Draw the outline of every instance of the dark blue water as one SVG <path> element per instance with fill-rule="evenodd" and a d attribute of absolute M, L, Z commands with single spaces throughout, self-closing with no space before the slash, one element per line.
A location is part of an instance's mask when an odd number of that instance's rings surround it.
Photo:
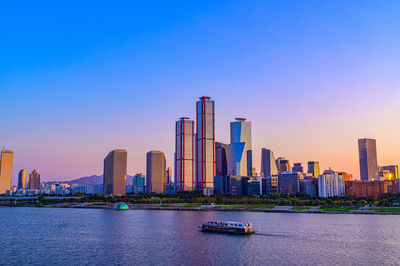
<path fill-rule="evenodd" d="M 71 265 L 75 264 L 86 265 L 111 265 L 115 264 L 130 265 L 261 265 L 269 264 L 278 265 L 320 264 L 327 265 L 355 265 L 400 264 L 400 216 L 382 215 L 296 214 L 274 213 L 164 211 L 134 210 L 118 211 L 99 209 L 22 208 L 0 208 L 0 264 L 26 265 L 30 264 L 51 265 Z M 249 236 L 228 235 L 199 232 L 197 227 L 205 220 L 218 220 L 251 221 L 257 234 Z"/>

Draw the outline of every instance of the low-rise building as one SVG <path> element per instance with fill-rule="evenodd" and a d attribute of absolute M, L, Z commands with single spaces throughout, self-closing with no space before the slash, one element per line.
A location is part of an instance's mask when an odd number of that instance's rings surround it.
<path fill-rule="evenodd" d="M 75 186 L 73 186 L 70 188 L 70 192 L 72 195 L 78 193 L 76 192 L 80 192 L 84 194 L 102 194 L 103 192 L 103 184 L 79 184 Z M 62 187 L 60 187 L 60 193 L 56 193 L 59 194 L 66 195 L 62 192 L 64 191 Z"/>
<path fill-rule="evenodd" d="M 352 196 L 356 198 L 367 197 L 372 197 L 377 198 L 383 194 L 388 193 L 396 193 L 397 191 L 396 184 L 396 180 L 387 180 L 383 181 L 350 181 L 346 182 L 346 196 Z"/>
<path fill-rule="evenodd" d="M 303 177 L 302 173 L 298 173 L 298 172 L 295 173 L 288 171 L 278 175 L 278 192 L 282 194 L 292 194 L 300 192 L 300 180 L 304 178 Z"/>
<path fill-rule="evenodd" d="M 260 195 L 260 180 L 257 178 L 256 178 L 249 180 L 247 183 L 247 195 L 252 196 Z"/>
<path fill-rule="evenodd" d="M 309 179 L 301 179 L 300 182 L 300 192 L 305 193 L 311 196 L 312 197 L 317 197 L 318 195 L 318 179 L 316 178 L 311 178 Z"/>
<path fill-rule="evenodd" d="M 214 194 L 214 190 L 213 187 L 207 187 L 203 188 L 203 195 L 208 196 L 210 196 Z"/>
<path fill-rule="evenodd" d="M 215 176 L 214 179 L 214 194 L 224 194 L 243 195 L 247 195 L 248 189 L 248 182 L 251 178 L 244 176 Z"/>
<path fill-rule="evenodd" d="M 174 194 L 175 192 L 175 183 L 171 182 L 170 182 L 166 184 L 166 194 Z"/>
<path fill-rule="evenodd" d="M 260 180 L 260 187 L 261 187 L 260 191 L 262 195 L 269 195 L 273 193 L 278 193 L 278 176 L 272 176 L 270 177 L 261 177 Z"/>
<path fill-rule="evenodd" d="M 230 176 L 226 176 L 214 176 L 214 194 L 227 194 L 231 193 L 231 181 Z"/>

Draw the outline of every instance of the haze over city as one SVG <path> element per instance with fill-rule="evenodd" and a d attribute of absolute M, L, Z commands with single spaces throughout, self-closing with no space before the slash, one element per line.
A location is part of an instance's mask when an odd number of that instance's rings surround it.
<path fill-rule="evenodd" d="M 15 3 L 5 4 L 0 33 L 5 41 L 0 42 L 0 112 L 0 145 L 14 151 L 13 184 L 17 182 L 17 172 L 21 169 L 39 169 L 43 181 L 64 180 L 102 173 L 104 158 L 111 149 L 122 148 L 128 150 L 128 173 L 145 172 L 147 151 L 160 150 L 165 153 L 168 166 L 174 167 L 174 122 L 183 115 L 195 119 L 195 102 L 203 95 L 211 96 L 215 103 L 216 141 L 229 143 L 229 123 L 237 117 L 246 117 L 252 124 L 253 160 L 256 171 L 260 171 L 260 150 L 265 147 L 274 151 L 276 157 L 283 156 L 294 162 L 320 161 L 321 169 L 331 168 L 350 173 L 359 180 L 357 138 L 373 138 L 377 140 L 379 165 L 400 164 L 399 118 L 400 80 L 400 23 L 398 19 L 398 2 L 392 1 L 390 5 L 369 1 L 324 2 L 318 1 L 265 2 L 261 3 L 219 2 L 204 1 L 200 3 L 174 2 L 140 3 L 122 2 L 118 5 L 105 2 L 79 3 L 79 8 L 66 2 L 49 2 L 42 6 L 28 2 L 22 8 Z"/>

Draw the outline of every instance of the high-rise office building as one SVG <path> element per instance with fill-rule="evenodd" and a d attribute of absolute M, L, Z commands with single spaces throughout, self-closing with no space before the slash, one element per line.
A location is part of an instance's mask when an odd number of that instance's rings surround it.
<path fill-rule="evenodd" d="M 158 193 L 166 193 L 166 183 L 167 179 L 166 174 L 166 160 L 163 152 L 159 151 L 149 151 L 146 156 L 146 189 L 148 194 L 153 192 Z"/>
<path fill-rule="evenodd" d="M 377 177 L 372 180 L 381 180 L 379 181 L 388 180 L 392 180 L 394 176 L 392 172 L 391 171 L 380 168 L 379 169 L 377 175 Z"/>
<path fill-rule="evenodd" d="M 29 178 L 28 188 L 30 189 L 34 189 L 39 190 L 40 188 L 40 175 L 38 171 L 38 170 L 35 169 L 30 173 Z"/>
<path fill-rule="evenodd" d="M 236 121 L 230 123 L 230 134 L 231 142 L 228 146 L 228 175 L 243 176 L 252 176 L 252 153 L 251 130 L 251 122 L 246 120 L 245 118 L 236 118 Z"/>
<path fill-rule="evenodd" d="M 27 173 L 25 169 L 23 169 L 19 171 L 18 178 L 18 184 L 17 188 L 20 189 L 25 189 L 26 187 L 26 177 Z"/>
<path fill-rule="evenodd" d="M 140 173 L 134 175 L 132 179 L 132 192 L 135 193 L 145 193 L 145 180 L 146 178 L 144 174 Z"/>
<path fill-rule="evenodd" d="M 13 160 L 13 151 L 9 150 L 2 150 L 1 152 L 0 165 L 0 194 L 2 194 L 6 193 L 6 191 L 11 189 L 12 174 Z"/>
<path fill-rule="evenodd" d="M 215 142 L 215 160 L 216 176 L 226 176 L 227 174 L 227 144 L 222 143 L 218 142 Z"/>
<path fill-rule="evenodd" d="M 317 161 L 309 161 L 308 164 L 308 169 L 307 173 L 312 174 L 317 179 L 320 174 L 320 169 L 319 162 Z"/>
<path fill-rule="evenodd" d="M 286 159 L 283 157 L 278 157 L 275 161 L 278 173 L 279 174 L 281 174 L 280 169 L 280 162 L 282 159 Z"/>
<path fill-rule="evenodd" d="M 282 158 L 279 161 L 279 173 L 290 172 L 292 170 L 291 167 L 289 160 Z"/>
<path fill-rule="evenodd" d="M 377 155 L 376 140 L 374 139 L 370 139 L 364 138 L 366 139 L 359 139 L 358 142 L 359 154 L 360 174 L 361 180 L 364 181 L 376 178 L 378 170 Z"/>
<path fill-rule="evenodd" d="M 213 178 L 215 175 L 215 110 L 215 104 L 211 97 L 202 96 L 196 104 L 196 129 L 195 146 L 196 158 L 195 183 L 195 189 L 199 191 L 203 191 L 203 188 L 209 187 L 213 187 Z"/>
<path fill-rule="evenodd" d="M 172 183 L 172 171 L 171 167 L 167 167 L 167 183 Z"/>
<path fill-rule="evenodd" d="M 106 156 L 104 160 L 103 185 L 103 194 L 110 195 L 118 196 L 122 196 L 126 194 L 126 187 L 127 165 L 127 150 L 115 149 Z"/>
<path fill-rule="evenodd" d="M 292 172 L 296 172 L 303 173 L 303 167 L 301 163 L 294 163 L 294 165 L 292 169 Z"/>
<path fill-rule="evenodd" d="M 398 179 L 399 179 L 399 174 L 398 165 L 389 165 L 387 166 L 383 166 L 379 167 L 379 170 L 385 170 L 390 172 L 391 176 L 391 180 Z"/>
<path fill-rule="evenodd" d="M 180 120 L 176 121 L 175 134 L 175 191 L 193 191 L 195 184 L 195 177 L 194 150 L 194 121 L 190 120 L 183 116 Z"/>
<path fill-rule="evenodd" d="M 262 148 L 261 163 L 261 176 L 265 177 L 269 177 L 273 176 L 278 175 L 278 172 L 274 155 L 272 151 L 268 149 Z"/>
<path fill-rule="evenodd" d="M 286 171 L 291 171 L 291 168 L 289 160 L 288 160 L 284 157 L 279 157 L 275 160 L 278 173 L 279 174 L 280 174 Z"/>

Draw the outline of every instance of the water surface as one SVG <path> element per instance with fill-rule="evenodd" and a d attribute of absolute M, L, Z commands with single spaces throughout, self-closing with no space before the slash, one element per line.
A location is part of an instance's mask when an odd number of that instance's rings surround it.
<path fill-rule="evenodd" d="M 306 264 L 343 265 L 361 264 L 365 265 L 400 264 L 400 216 L 392 215 L 315 214 L 284 213 L 222 212 L 140 210 L 118 211 L 103 209 L 21 208 L 0 208 L 0 264 L 25 265 L 29 264 L 52 265 L 58 264 L 103 265 L 121 264 L 126 265 L 245 265 L 302 265 Z M 249 236 L 203 233 L 198 230 L 198 226 L 205 220 L 218 220 L 251 221 L 257 234 Z"/>

